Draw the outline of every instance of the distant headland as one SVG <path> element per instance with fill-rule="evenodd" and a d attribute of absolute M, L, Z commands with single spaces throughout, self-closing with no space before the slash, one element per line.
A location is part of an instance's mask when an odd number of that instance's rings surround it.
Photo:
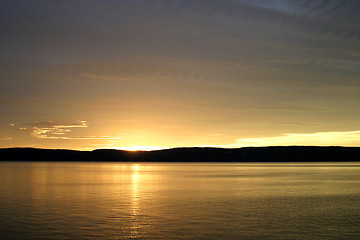
<path fill-rule="evenodd" d="M 149 151 L 131 151 L 108 149 L 99 149 L 91 151 L 84 151 L 57 149 L 18 148 L 4 148 L 0 149 L 0 161 L 86 161 L 123 162 L 349 162 L 360 161 L 360 147 L 344 147 L 332 146 L 328 147 L 312 146 L 279 146 L 274 147 L 248 147 L 232 149 L 220 148 L 201 148 L 197 147 L 187 148 L 178 148 Z"/>

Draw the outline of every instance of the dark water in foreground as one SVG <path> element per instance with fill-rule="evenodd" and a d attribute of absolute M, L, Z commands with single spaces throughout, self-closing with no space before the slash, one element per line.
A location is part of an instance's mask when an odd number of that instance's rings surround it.
<path fill-rule="evenodd" d="M 360 239 L 360 163 L 349 163 L 337 164 L 331 163 L 303 164 L 284 163 L 278 164 L 196 163 L 46 163 L 2 162 L 0 166 L 0 239 L 200 239 Z"/>

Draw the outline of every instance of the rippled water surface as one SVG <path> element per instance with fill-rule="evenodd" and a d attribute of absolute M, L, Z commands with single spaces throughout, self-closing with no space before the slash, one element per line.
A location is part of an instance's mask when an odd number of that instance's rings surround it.
<path fill-rule="evenodd" d="M 360 163 L 319 163 L 315 164 L 303 163 L 268 164 L 204 163 L 49 163 L 1 162 L 0 167 L 0 239 L 240 239 L 360 239 Z"/>

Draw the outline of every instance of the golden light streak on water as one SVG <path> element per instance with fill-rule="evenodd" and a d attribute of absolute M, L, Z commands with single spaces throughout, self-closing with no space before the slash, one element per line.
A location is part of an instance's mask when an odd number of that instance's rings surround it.
<path fill-rule="evenodd" d="M 140 220 L 139 218 L 141 209 L 140 208 L 139 202 L 141 199 L 140 200 L 139 189 L 140 185 L 139 184 L 140 177 L 139 170 L 140 166 L 137 164 L 135 164 L 131 166 L 131 172 L 132 170 L 131 177 L 131 215 L 130 234 L 131 238 L 135 238 L 135 239 L 139 238 L 139 234 Z"/>

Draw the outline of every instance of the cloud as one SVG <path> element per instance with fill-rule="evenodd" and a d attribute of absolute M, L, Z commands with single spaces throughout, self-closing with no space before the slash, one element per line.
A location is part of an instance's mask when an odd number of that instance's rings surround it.
<path fill-rule="evenodd" d="M 45 137 L 48 139 L 57 139 L 74 140 L 109 140 L 122 139 L 121 137 L 107 136 L 90 136 L 84 137 L 76 136 L 74 137 Z"/>
<path fill-rule="evenodd" d="M 275 0 L 265 1 L 243 0 L 210 0 L 188 1 L 180 0 L 178 1 L 160 1 L 162 11 L 172 12 L 176 15 L 184 15 L 222 19 L 226 19 L 234 21 L 248 21 L 288 28 L 296 29 L 315 34 L 319 34 L 331 38 L 357 40 L 359 39 L 359 33 L 357 30 L 357 26 L 359 19 L 357 12 L 360 4 L 356 1 L 351 1 L 333 0 L 325 1 L 321 0 L 303 1 L 293 1 Z M 151 10 L 155 11 L 153 6 Z"/>
<path fill-rule="evenodd" d="M 0 137 L 0 140 L 6 140 L 4 141 L 9 140 L 13 140 L 13 138 L 7 137 Z"/>
<path fill-rule="evenodd" d="M 355 146 L 360 144 L 360 129 L 355 131 L 333 132 L 326 132 L 304 133 L 290 133 L 277 136 L 258 138 L 247 138 L 237 139 L 235 143 L 222 147 L 229 147 L 233 148 L 254 146 L 252 147 L 261 146 L 278 146 L 301 145 L 306 145 L 329 146 L 335 146 L 333 145 L 342 146 Z"/>
<path fill-rule="evenodd" d="M 117 81 L 133 81 L 137 79 L 133 77 L 114 76 L 108 75 L 103 75 L 87 74 L 83 74 L 84 77 L 92 79 L 99 80 L 104 81 L 102 80 Z"/>
<path fill-rule="evenodd" d="M 19 130 L 24 131 L 29 131 L 32 137 L 43 139 L 53 139 L 74 140 L 84 140 L 107 139 L 121 139 L 120 137 L 106 136 L 68 136 L 74 128 L 86 128 L 89 126 L 87 121 L 80 121 L 68 123 L 48 121 L 42 122 L 35 122 L 31 123 L 15 124 L 13 123 L 9 126 L 15 127 Z"/>

